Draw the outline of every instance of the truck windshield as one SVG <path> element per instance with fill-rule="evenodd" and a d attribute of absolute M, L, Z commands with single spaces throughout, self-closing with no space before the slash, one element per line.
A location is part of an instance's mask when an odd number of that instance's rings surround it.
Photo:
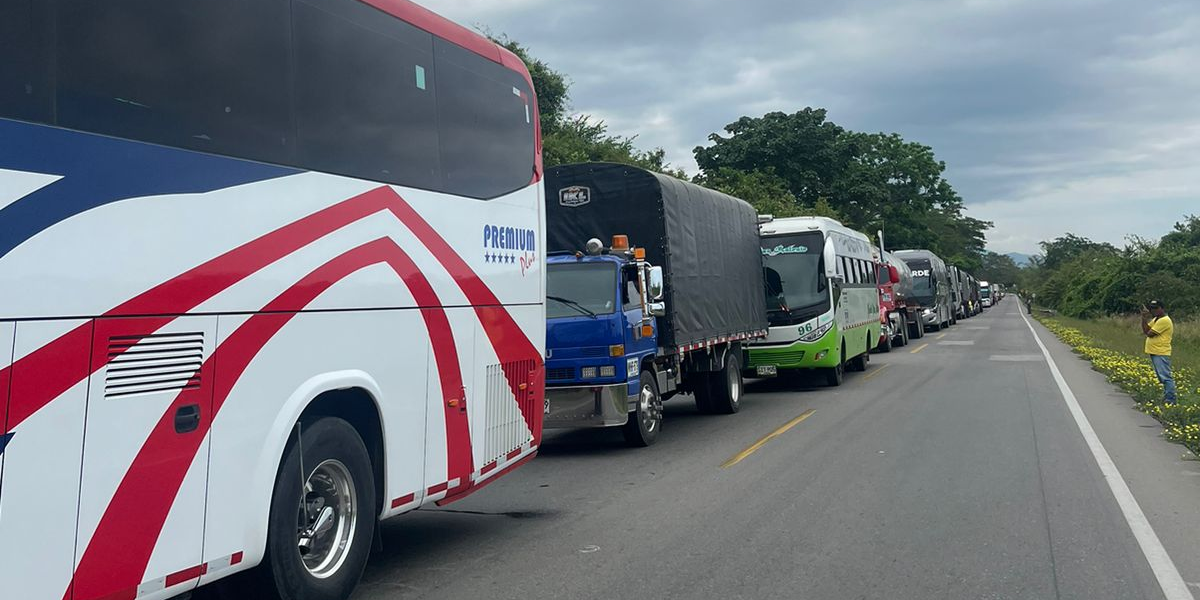
<path fill-rule="evenodd" d="M 547 272 L 547 319 L 570 317 L 611 314 L 615 311 L 616 289 L 616 265 L 607 263 L 578 263 L 549 265 Z"/>
<path fill-rule="evenodd" d="M 985 287 L 986 288 L 981 288 L 980 292 L 981 298 L 990 298 L 991 294 L 990 289 Z"/>
<path fill-rule="evenodd" d="M 794 319 L 806 320 L 816 316 L 828 305 L 828 294 L 822 261 L 823 237 L 820 232 L 808 232 L 799 234 L 765 237 L 761 239 L 767 309 L 773 325 L 783 324 Z"/>

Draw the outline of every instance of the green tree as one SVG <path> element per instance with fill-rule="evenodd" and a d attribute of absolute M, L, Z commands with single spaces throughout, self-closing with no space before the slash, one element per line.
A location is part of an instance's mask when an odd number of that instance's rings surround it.
<path fill-rule="evenodd" d="M 747 172 L 729 168 L 721 168 L 694 178 L 694 182 L 744 200 L 752 204 L 760 215 L 772 215 L 779 218 L 798 216 L 804 214 L 787 187 L 786 183 L 771 170 Z"/>
<path fill-rule="evenodd" d="M 706 173 L 728 168 L 746 172 L 773 172 L 787 184 L 788 188 L 800 203 L 811 206 L 822 196 L 829 196 L 830 186 L 839 171 L 845 167 L 850 155 L 843 143 L 843 128 L 826 120 L 826 110 L 807 108 L 791 115 L 776 111 L 759 118 L 743 117 L 725 127 L 726 137 L 716 133 L 709 136 L 710 146 L 696 148 L 694 152 L 699 167 Z"/>
<path fill-rule="evenodd" d="M 711 134 L 709 146 L 694 149 L 702 180 L 711 177 L 729 179 L 728 170 L 773 173 L 784 182 L 803 214 L 809 214 L 820 198 L 826 198 L 830 208 L 847 225 L 865 232 L 884 230 L 892 248 L 929 248 L 958 266 L 971 270 L 979 267 L 990 223 L 965 216 L 964 202 L 944 176 L 945 166 L 928 146 L 906 141 L 897 134 L 866 134 L 849 131 L 827 120 L 826 110 L 810 108 L 791 114 L 772 112 L 760 118 L 744 117 L 724 128 L 725 135 Z"/>
<path fill-rule="evenodd" d="M 978 279 L 1012 286 L 1019 284 L 1022 278 L 1022 271 L 1010 256 L 988 251 L 980 255 L 980 268 L 973 273 Z"/>

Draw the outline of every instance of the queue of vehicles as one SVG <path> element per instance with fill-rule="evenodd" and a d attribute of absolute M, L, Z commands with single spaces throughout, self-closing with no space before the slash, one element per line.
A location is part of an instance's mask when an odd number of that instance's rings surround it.
<path fill-rule="evenodd" d="M 342 600 L 357 586 L 382 520 L 464 498 L 536 457 L 545 427 L 621 426 L 630 445 L 652 445 L 662 429 L 662 401 L 689 392 L 703 413 L 737 413 L 747 378 L 815 370 L 830 385 L 841 385 L 846 370 L 864 370 L 871 355 L 962 319 L 1004 295 L 924 251 L 888 251 L 830 218 L 761 219 L 743 200 L 624 165 L 593 164 L 543 169 L 537 102 L 530 73 L 517 55 L 406 0 L 299 0 L 198 3 L 181 0 L 104 3 L 0 0 L 3 22 L 12 24 L 0 94 L 0 289 L 0 370 L 0 580 L 7 598 L 78 600 L 173 598 L 209 584 L 229 585 L 234 597 Z"/>
<path fill-rule="evenodd" d="M 552 168 L 547 175 L 547 342 L 545 428 L 620 427 L 628 444 L 645 447 L 655 442 L 663 425 L 662 402 L 676 394 L 691 392 L 701 413 L 737 413 L 746 378 L 767 378 L 807 371 L 815 373 L 829 386 L 841 386 L 847 371 L 865 371 L 872 352 L 885 352 L 982 312 L 980 284 L 973 276 L 928 250 L 885 251 L 881 231 L 876 245 L 871 238 L 830 218 L 756 216 L 747 202 L 678 179 L 626 165 L 591 163 Z"/>

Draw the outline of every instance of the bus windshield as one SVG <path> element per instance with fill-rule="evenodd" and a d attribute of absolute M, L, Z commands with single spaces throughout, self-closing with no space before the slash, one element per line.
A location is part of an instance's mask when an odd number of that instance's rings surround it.
<path fill-rule="evenodd" d="M 914 299 L 932 299 L 936 294 L 934 275 L 929 261 L 912 261 L 907 263 L 912 270 L 913 290 Z"/>
<path fill-rule="evenodd" d="M 792 321 L 811 319 L 828 307 L 828 294 L 822 258 L 823 238 L 821 232 L 807 232 L 799 234 L 766 237 L 761 240 L 767 308 L 772 325 L 787 324 Z"/>
<path fill-rule="evenodd" d="M 615 311 L 616 283 L 616 267 L 610 263 L 576 263 L 551 265 L 547 269 L 547 319 L 611 314 Z"/>

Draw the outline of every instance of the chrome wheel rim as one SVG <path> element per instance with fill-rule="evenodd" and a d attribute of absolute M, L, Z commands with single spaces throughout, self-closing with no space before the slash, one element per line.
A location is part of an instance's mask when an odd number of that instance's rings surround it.
<path fill-rule="evenodd" d="M 662 410 L 661 401 L 654 392 L 649 385 L 643 385 L 640 396 L 640 405 L 639 410 L 641 417 L 643 428 L 647 433 L 651 433 L 656 430 L 661 419 L 661 412 Z"/>
<path fill-rule="evenodd" d="M 298 510 L 297 550 L 306 569 L 313 577 L 324 579 L 336 573 L 344 563 L 351 548 L 356 526 L 358 505 L 354 483 L 347 467 L 339 461 L 331 459 L 320 463 L 311 473 L 305 483 Z"/>

